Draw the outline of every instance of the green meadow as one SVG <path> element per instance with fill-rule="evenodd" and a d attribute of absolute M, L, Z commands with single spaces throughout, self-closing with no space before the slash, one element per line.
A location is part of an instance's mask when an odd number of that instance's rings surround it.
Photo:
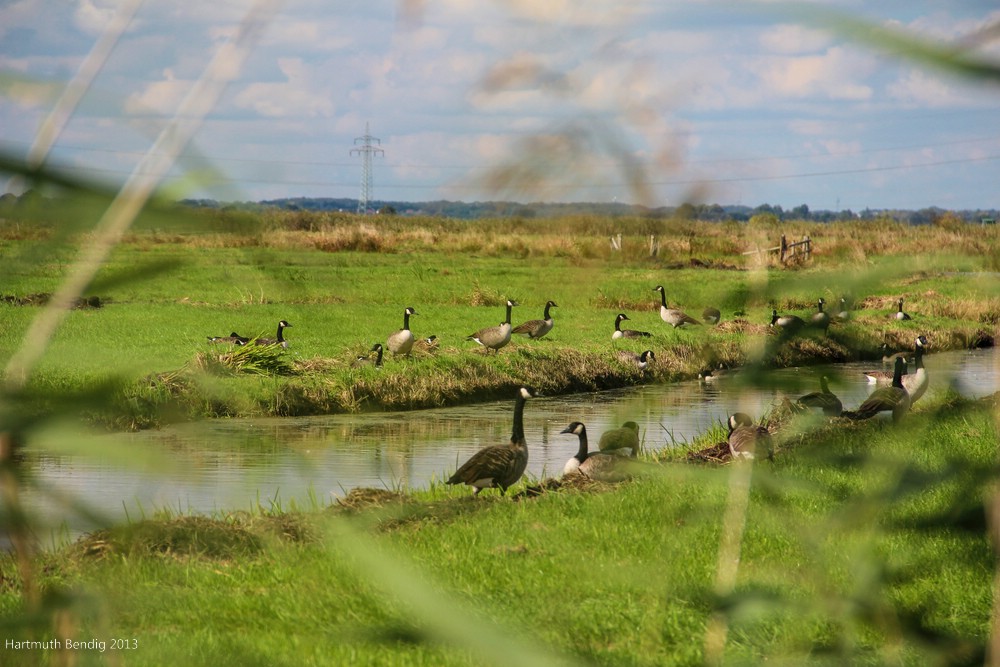
<path fill-rule="evenodd" d="M 5 665 L 464 665 L 477 664 L 740 665 L 983 665 L 995 626 L 996 555 L 990 538 L 997 471 L 996 399 L 969 401 L 942 391 L 898 424 L 774 419 L 775 460 L 727 464 L 692 463 L 683 449 L 647 462 L 641 477 L 612 487 L 577 479 L 523 481 L 505 497 L 439 485 L 415 492 L 357 489 L 338 503 L 192 516 L 163 511 L 44 552 L 30 547 L 31 519 L 21 514 L 16 493 L 33 482 L 30 462 L 5 456 L 3 525 L 17 547 L 0 559 L 0 662 Z M 266 213 L 253 216 L 215 211 L 144 220 L 116 248 L 85 293 L 103 304 L 70 311 L 22 390 L 4 393 L 5 448 L 30 439 L 37 423 L 59 418 L 112 429 L 154 428 L 177 420 L 403 409 L 509 398 L 511 387 L 526 382 L 549 394 L 675 381 L 718 362 L 759 368 L 880 357 L 882 342 L 903 350 L 924 333 L 933 351 L 990 345 L 1000 316 L 997 231 L 950 222 L 914 229 L 893 223 L 785 224 L 760 216 L 744 225 L 645 219 L 506 220 L 475 222 Z M 4 275 L 0 359 L 15 359 L 42 307 L 29 296 L 56 291 L 88 239 L 28 219 L 0 225 Z M 484 354 L 465 336 L 501 320 L 506 299 L 517 299 L 513 323 L 539 317 L 546 300 L 555 300 L 555 329 L 543 340 L 516 339 L 497 354 Z M 352 367 L 353 359 L 400 326 L 405 306 L 414 306 L 413 332 L 441 340 L 436 353 L 386 360 L 382 369 Z M 834 312 L 843 296 L 853 304 L 851 321 L 788 341 L 768 331 L 771 310 L 808 317 L 820 296 Z M 670 302 L 697 317 L 706 305 L 722 310 L 723 324 L 674 330 L 659 320 L 656 285 L 663 284 Z M 206 341 L 211 335 L 273 336 L 279 319 L 290 321 L 289 348 L 236 353 Z M 785 262 L 746 251 L 773 245 L 780 234 L 813 239 L 813 255 Z M 617 349 L 654 349 L 658 362 L 645 373 L 618 361 Z M 610 336 L 618 312 L 652 338 L 614 345 Z M 105 649 L 37 645 L 51 638 L 105 642 Z M 724 434 L 711 431 L 690 448 L 713 446 Z M 893 319 L 900 296 L 913 321 Z M 608 242 L 621 232 L 621 251 Z"/>
<path fill-rule="evenodd" d="M 987 243 L 996 233 L 971 227 L 910 230 L 891 223 L 862 232 L 862 224 L 785 226 L 757 219 L 746 225 L 703 225 L 662 221 L 537 220 L 457 223 L 387 219 L 383 226 L 342 216 L 295 214 L 273 220 L 264 216 L 242 232 L 194 231 L 190 219 L 180 231 L 140 230 L 121 242 L 84 295 L 101 298 L 102 307 L 73 310 L 58 329 L 27 390 L 43 396 L 71 394 L 97 382 L 108 388 L 111 400 L 85 414 L 90 422 L 116 429 L 152 428 L 174 420 L 224 416 L 291 415 L 430 407 L 504 398 L 516 383 L 528 383 L 549 395 L 690 378 L 714 364 L 771 366 L 877 357 L 882 343 L 906 350 L 919 332 L 928 336 L 934 351 L 990 344 L 1000 308 L 996 285 L 988 273 L 996 258 Z M 40 305 L 17 305 L 28 296 L 55 291 L 76 257 L 78 237 L 59 238 L 38 231 L 32 239 L 9 231 L 2 244 L 6 262 L 0 358 L 8 359 L 23 341 Z M 834 312 L 845 295 L 853 306 L 851 323 L 785 346 L 766 345 L 771 309 L 810 317 L 820 296 Z M 513 324 L 540 317 L 546 300 L 556 301 L 554 331 L 538 342 L 518 336 L 498 354 L 487 354 L 466 336 L 503 320 L 506 299 L 516 299 Z M 418 337 L 437 335 L 437 353 L 396 360 L 387 354 L 382 370 L 352 368 L 352 361 L 400 327 L 406 306 L 417 309 L 410 326 Z M 240 368 L 225 346 L 207 344 L 208 335 L 272 336 L 282 318 L 294 325 L 285 332 L 291 345 L 272 368 Z M 658 319 L 658 284 L 664 284 L 669 303 L 697 317 L 710 305 L 723 311 L 723 324 L 674 330 Z M 814 249 L 810 260 L 782 265 L 772 257 L 741 254 L 744 248 L 765 247 L 782 232 L 793 238 L 811 235 Z M 617 359 L 616 349 L 654 350 L 658 361 L 644 374 Z M 630 317 L 624 326 L 653 333 L 652 338 L 611 344 L 615 316 L 622 311 Z M 901 324 L 891 318 L 898 296 L 919 319 Z M 611 250 L 609 240 L 616 229 L 625 229 L 621 251 Z M 648 235 L 656 237 L 660 252 L 650 257 Z M 949 252 L 931 252 L 928 236 Z"/>

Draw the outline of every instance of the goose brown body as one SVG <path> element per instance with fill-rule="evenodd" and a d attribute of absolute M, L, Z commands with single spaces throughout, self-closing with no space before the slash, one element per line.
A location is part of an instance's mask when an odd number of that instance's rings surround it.
<path fill-rule="evenodd" d="M 616 318 L 615 323 L 615 329 L 612 335 L 612 339 L 626 338 L 631 339 L 638 338 L 651 337 L 651 333 L 647 332 L 628 329 L 621 329 L 621 322 L 629 319 L 624 313 L 620 313 Z"/>
<path fill-rule="evenodd" d="M 499 488 L 502 494 L 522 477 L 528 462 L 528 450 L 523 427 L 523 411 L 526 400 L 536 395 L 530 387 L 521 387 L 518 392 L 514 410 L 512 435 L 509 443 L 484 447 L 478 451 L 469 459 L 447 480 L 447 484 L 465 484 L 475 488 L 474 496 L 478 495 L 483 488 Z"/>
<path fill-rule="evenodd" d="M 415 338 L 409 327 L 409 320 L 410 316 L 419 314 L 411 307 L 407 307 L 404 311 L 403 327 L 389 335 L 387 340 L 386 347 L 389 351 L 395 355 L 408 355 L 411 351 L 415 342 Z"/>
<path fill-rule="evenodd" d="M 234 331 L 228 336 L 211 336 L 207 337 L 209 342 L 215 344 L 244 345 L 250 341 L 251 339 L 247 337 L 243 337 Z"/>
<path fill-rule="evenodd" d="M 512 307 L 518 305 L 516 301 L 508 300 L 506 304 L 506 315 L 505 320 L 498 325 L 484 328 L 468 336 L 465 340 L 472 340 L 478 343 L 488 350 L 492 350 L 496 352 L 510 342 L 512 330 L 511 323 L 511 317 Z"/>
<path fill-rule="evenodd" d="M 283 335 L 284 329 L 292 326 L 289 322 L 282 320 L 278 323 L 276 336 L 275 338 L 259 337 L 255 340 L 255 344 L 260 345 L 279 345 L 284 348 L 287 348 L 289 344 Z"/>
<path fill-rule="evenodd" d="M 843 411 L 843 406 L 841 400 L 829 390 L 827 377 L 823 375 L 820 379 L 821 389 L 819 392 L 814 392 L 806 394 L 798 398 L 796 402 L 800 407 L 814 409 L 820 409 L 827 416 L 840 416 Z"/>
<path fill-rule="evenodd" d="M 772 443 L 770 433 L 766 427 L 754 424 L 752 418 L 747 414 L 738 412 L 731 415 L 728 420 L 729 432 L 727 440 L 731 456 L 735 459 L 754 459 L 759 449 L 764 448 L 769 458 L 772 451 Z"/>
<path fill-rule="evenodd" d="M 542 338 L 554 328 L 554 322 L 550 314 L 550 308 L 559 306 L 553 301 L 549 300 L 545 306 L 543 314 L 543 319 L 536 319 L 527 321 L 519 325 L 512 330 L 512 334 L 521 334 L 526 335 L 532 339 Z"/>
<path fill-rule="evenodd" d="M 573 422 L 560 433 L 567 434 L 571 433 L 578 436 L 579 440 L 578 452 L 564 465 L 563 476 L 577 472 L 595 480 L 609 482 L 616 482 L 632 477 L 628 469 L 628 460 L 619 456 L 598 452 L 589 452 L 587 431 L 584 424 L 580 422 Z"/>
<path fill-rule="evenodd" d="M 856 420 L 868 419 L 875 416 L 880 412 L 891 411 L 893 421 L 898 422 L 910 408 L 910 397 L 902 382 L 903 374 L 907 363 L 901 358 L 897 358 L 895 364 L 894 374 L 891 386 L 878 388 L 854 411 L 844 412 L 843 416 Z"/>
<path fill-rule="evenodd" d="M 700 325 L 701 322 L 678 309 L 668 307 L 666 299 L 665 290 L 661 284 L 653 289 L 660 293 L 661 300 L 660 313 L 661 319 L 675 328 L 682 326 L 686 324 Z"/>

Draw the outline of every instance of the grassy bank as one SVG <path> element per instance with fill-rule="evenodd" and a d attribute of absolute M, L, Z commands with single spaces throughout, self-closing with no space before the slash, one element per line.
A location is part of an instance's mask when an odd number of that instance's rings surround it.
<path fill-rule="evenodd" d="M 780 451 L 773 462 L 722 466 L 689 465 L 676 460 L 651 466 L 648 477 L 618 486 L 568 485 L 516 501 L 488 496 L 473 501 L 466 491 L 441 486 L 411 495 L 358 490 L 337 506 L 298 513 L 235 514 L 212 519 L 172 516 L 100 532 L 55 553 L 36 556 L 41 605 L 30 614 L 21 595 L 15 563 L 6 556 L 0 567 L 0 608 L 10 637 L 20 641 L 51 637 L 135 639 L 135 648 L 107 652 L 79 651 L 80 664 L 349 664 L 355 665 L 577 664 L 653 665 L 728 664 L 982 664 L 991 622 L 994 553 L 986 536 L 985 503 L 996 466 L 995 403 L 952 402 L 923 407 L 900 426 L 837 423 L 802 432 L 791 424 L 777 434 Z M 58 663 L 58 652 L 7 651 L 4 665 Z"/>
<path fill-rule="evenodd" d="M 453 221 L 388 219 L 360 222 L 350 216 L 278 214 L 248 220 L 239 232 L 138 231 L 121 244 L 88 291 L 103 307 L 75 309 L 58 331 L 29 386 L 29 403 L 66 396 L 77 403 L 85 387 L 101 384 L 102 398 L 86 410 L 87 419 L 116 428 L 144 428 L 176 419 L 223 416 L 292 415 L 441 406 L 504 397 L 516 383 L 529 383 L 550 395 L 693 377 L 707 365 L 757 363 L 765 366 L 875 358 L 883 341 L 903 350 L 917 333 L 926 333 L 934 350 L 989 344 L 1000 315 L 1000 295 L 993 280 L 980 272 L 994 266 L 995 230 L 963 227 L 904 228 L 898 225 L 776 225 L 764 218 L 741 226 L 653 220 Z M 43 229 L 15 234 L 8 223 L 2 236 L 6 301 L 0 302 L 0 359 L 8 360 L 42 307 L 28 296 L 54 291 L 73 258 L 75 237 L 63 239 Z M 272 335 L 279 318 L 293 323 L 281 374 L 240 372 L 220 347 L 207 344 L 209 335 Z M 788 345 L 764 344 L 771 309 L 808 316 L 821 295 L 835 309 L 846 294 L 857 308 L 851 323 Z M 545 300 L 556 300 L 554 332 L 539 342 L 517 338 L 497 356 L 484 356 L 466 335 L 501 321 L 506 298 L 519 300 L 513 323 L 539 317 Z M 400 326 L 404 306 L 418 309 L 410 325 L 417 336 L 438 335 L 439 351 L 402 360 L 387 358 L 382 370 L 351 368 L 354 359 Z M 705 305 L 719 307 L 725 319 L 720 327 L 672 331 L 658 317 L 657 283 L 667 285 L 669 301 L 698 316 Z M 746 248 L 765 246 L 779 233 L 815 239 L 813 259 L 784 266 L 740 254 Z M 617 312 L 629 314 L 628 326 L 653 333 L 653 338 L 613 346 L 610 336 Z M 615 349 L 643 350 L 654 349 L 658 362 L 644 374 L 618 360 Z M 904 324 L 891 319 L 894 302 L 900 295 L 917 318 Z M 612 251 L 607 237 L 617 229 L 623 232 L 622 252 Z M 660 254 L 649 257 L 648 234 L 658 235 Z M 237 227 L 231 219 L 216 228 Z"/>

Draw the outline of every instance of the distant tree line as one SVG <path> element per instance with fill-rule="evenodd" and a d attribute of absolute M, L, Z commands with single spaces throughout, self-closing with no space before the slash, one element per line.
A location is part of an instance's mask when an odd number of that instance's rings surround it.
<path fill-rule="evenodd" d="M 735 221 L 744 222 L 757 215 L 773 216 L 780 221 L 810 221 L 823 223 L 850 220 L 889 220 L 912 225 L 994 222 L 998 219 L 998 209 L 951 210 L 934 207 L 911 210 L 897 209 L 831 210 L 812 210 L 805 204 L 786 209 L 779 205 L 762 204 L 756 207 L 732 205 L 684 203 L 678 206 L 649 207 L 619 203 L 522 203 L 502 201 L 472 202 L 439 200 L 419 202 L 374 201 L 371 208 L 383 215 L 432 216 L 459 219 L 502 218 L 538 218 L 580 216 L 669 218 L 715 222 Z M 358 200 L 347 198 L 298 197 L 248 202 L 222 202 L 211 199 L 186 199 L 179 202 L 182 206 L 252 212 L 273 208 L 296 211 L 338 211 L 352 213 L 357 210 Z M 37 204 L 45 200 L 35 190 L 29 190 L 19 196 L 8 193 L 0 196 L 0 214 L 9 214 L 24 206 Z"/>
<path fill-rule="evenodd" d="M 583 215 L 673 218 L 719 222 L 731 221 L 744 222 L 756 215 L 771 214 L 781 221 L 803 220 L 823 223 L 850 220 L 890 220 L 913 225 L 935 224 L 943 220 L 975 223 L 997 220 L 998 209 L 952 210 L 935 207 L 914 210 L 894 209 L 866 209 L 856 212 L 850 209 L 837 211 L 813 210 L 805 204 L 786 209 L 779 205 L 762 204 L 756 207 L 733 205 L 683 203 L 679 206 L 649 207 L 619 203 L 523 203 L 501 201 L 473 202 L 439 200 L 422 202 L 375 201 L 372 205 L 373 209 L 389 215 L 420 216 L 435 216 L 462 219 L 509 217 L 529 218 L 575 216 Z M 233 207 L 249 209 L 272 207 L 289 210 L 355 212 L 358 200 L 346 198 L 285 198 L 257 202 L 221 203 L 211 200 L 184 200 L 182 204 L 199 207 Z"/>

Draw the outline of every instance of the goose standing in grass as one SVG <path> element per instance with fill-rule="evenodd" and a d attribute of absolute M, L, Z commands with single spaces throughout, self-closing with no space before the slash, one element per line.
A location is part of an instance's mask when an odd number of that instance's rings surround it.
<path fill-rule="evenodd" d="M 631 476 L 626 468 L 628 461 L 622 457 L 610 454 L 598 452 L 592 453 L 588 451 L 588 439 L 585 424 L 574 420 L 560 433 L 577 435 L 579 440 L 579 447 L 577 453 L 567 461 L 562 472 L 564 476 L 577 472 L 595 480 L 607 482 L 615 482 L 624 480 Z"/>
<path fill-rule="evenodd" d="M 512 308 L 518 305 L 517 301 L 507 300 L 506 305 L 506 313 L 505 320 L 498 325 L 484 328 L 468 336 L 465 340 L 472 340 L 483 346 L 487 351 L 492 349 L 495 353 L 510 342 L 512 332 L 511 321 L 511 316 Z"/>
<path fill-rule="evenodd" d="M 905 366 L 905 357 L 902 380 L 902 384 L 909 394 L 911 407 L 926 391 L 929 380 L 923 364 L 923 353 L 928 340 L 922 334 L 915 339 L 914 360 L 915 369 L 913 373 L 908 373 Z M 870 383 L 880 386 L 890 386 L 894 375 L 885 371 L 868 371 L 864 373 Z"/>
<path fill-rule="evenodd" d="M 770 323 L 771 329 L 776 329 L 787 334 L 792 334 L 796 333 L 804 327 L 805 323 L 803 319 L 794 315 L 783 315 L 779 316 L 776 309 L 772 309 L 772 318 Z"/>
<path fill-rule="evenodd" d="M 352 364 L 353 367 L 361 367 L 370 365 L 378 368 L 382 368 L 383 354 L 383 347 L 381 343 L 375 343 L 369 351 L 375 355 L 359 355 Z"/>
<path fill-rule="evenodd" d="M 810 322 L 812 327 L 822 330 L 824 334 L 827 334 L 831 319 L 830 315 L 823 310 L 825 303 L 825 299 L 821 297 L 817 303 L 817 312 L 812 315 Z"/>
<path fill-rule="evenodd" d="M 394 355 L 409 355 L 415 342 L 415 338 L 409 327 L 409 320 L 410 316 L 419 314 L 411 307 L 407 307 L 404 311 L 403 325 L 401 329 L 390 334 L 387 340 L 386 348 Z"/>
<path fill-rule="evenodd" d="M 640 444 L 639 437 L 639 425 L 633 421 L 625 421 L 622 427 L 605 431 L 599 439 L 599 448 L 602 453 L 635 458 L 638 454 Z"/>
<path fill-rule="evenodd" d="M 260 345 L 279 345 L 283 348 L 288 348 L 289 344 L 283 335 L 284 329 L 292 326 L 289 322 L 282 320 L 278 322 L 276 338 L 259 337 L 255 340 L 255 344 Z"/>
<path fill-rule="evenodd" d="M 662 285 L 659 285 L 653 289 L 659 292 L 661 297 L 660 316 L 663 321 L 676 328 L 685 324 L 701 325 L 701 322 L 689 316 L 681 310 L 668 307 L 665 295 L 665 291 Z"/>
<path fill-rule="evenodd" d="M 717 325 L 721 320 L 721 313 L 719 309 L 711 307 L 706 307 L 702 313 L 702 319 L 704 323 L 711 325 Z"/>
<path fill-rule="evenodd" d="M 211 336 L 207 337 L 209 342 L 215 344 L 221 344 L 236 345 L 240 346 L 244 345 L 250 341 L 250 338 L 241 336 L 234 331 L 228 336 Z"/>
<path fill-rule="evenodd" d="M 655 360 L 655 355 L 653 351 L 648 349 L 639 354 L 629 351 L 622 350 L 618 352 L 618 357 L 621 362 L 628 364 L 633 364 L 640 370 L 646 370 L 650 362 Z"/>
<path fill-rule="evenodd" d="M 527 321 L 514 328 L 512 333 L 526 335 L 532 339 L 542 338 L 553 329 L 554 322 L 550 314 L 550 308 L 559 306 L 553 301 L 549 300 L 544 307 L 543 319 L 536 319 Z"/>
<path fill-rule="evenodd" d="M 843 411 L 843 406 L 841 400 L 829 390 L 827 376 L 821 376 L 820 380 L 821 390 L 803 395 L 796 400 L 796 404 L 801 407 L 807 409 L 821 409 L 824 415 L 833 417 L 840 416 Z"/>
<path fill-rule="evenodd" d="M 773 449 L 771 437 L 767 428 L 763 426 L 755 424 L 750 416 L 740 411 L 731 415 L 728 419 L 729 434 L 727 440 L 732 459 L 754 459 L 758 449 L 762 447 L 767 453 L 768 458 L 771 458 Z"/>
<path fill-rule="evenodd" d="M 851 318 L 851 312 L 847 302 L 846 298 L 842 297 L 840 300 L 840 310 L 836 314 L 836 319 L 841 322 L 848 322 Z"/>
<path fill-rule="evenodd" d="M 897 302 L 897 311 L 895 314 L 895 319 L 899 321 L 907 321 L 912 319 L 910 315 L 903 311 L 903 298 L 899 298 Z"/>
<path fill-rule="evenodd" d="M 523 427 L 523 411 L 526 400 L 535 396 L 535 392 L 530 387 L 519 387 L 514 410 L 512 435 L 509 444 L 493 445 L 482 448 L 463 464 L 446 482 L 448 485 L 465 484 L 475 488 L 474 497 L 478 495 L 483 488 L 499 488 L 502 496 L 510 486 L 517 482 L 525 471 L 528 461 L 528 450 Z"/>
<path fill-rule="evenodd" d="M 616 318 L 615 323 L 615 330 L 612 335 L 612 339 L 614 340 L 622 338 L 635 339 L 633 338 L 652 337 L 649 332 L 626 329 L 621 329 L 620 326 L 622 321 L 631 319 L 621 312 Z"/>
<path fill-rule="evenodd" d="M 901 358 L 897 358 L 895 362 L 894 374 L 891 386 L 878 388 L 860 405 L 856 411 L 845 411 L 842 415 L 853 420 L 869 419 L 881 412 L 887 411 L 892 413 L 893 423 L 898 422 L 910 408 L 910 397 L 903 385 L 902 380 L 907 363 Z"/>

